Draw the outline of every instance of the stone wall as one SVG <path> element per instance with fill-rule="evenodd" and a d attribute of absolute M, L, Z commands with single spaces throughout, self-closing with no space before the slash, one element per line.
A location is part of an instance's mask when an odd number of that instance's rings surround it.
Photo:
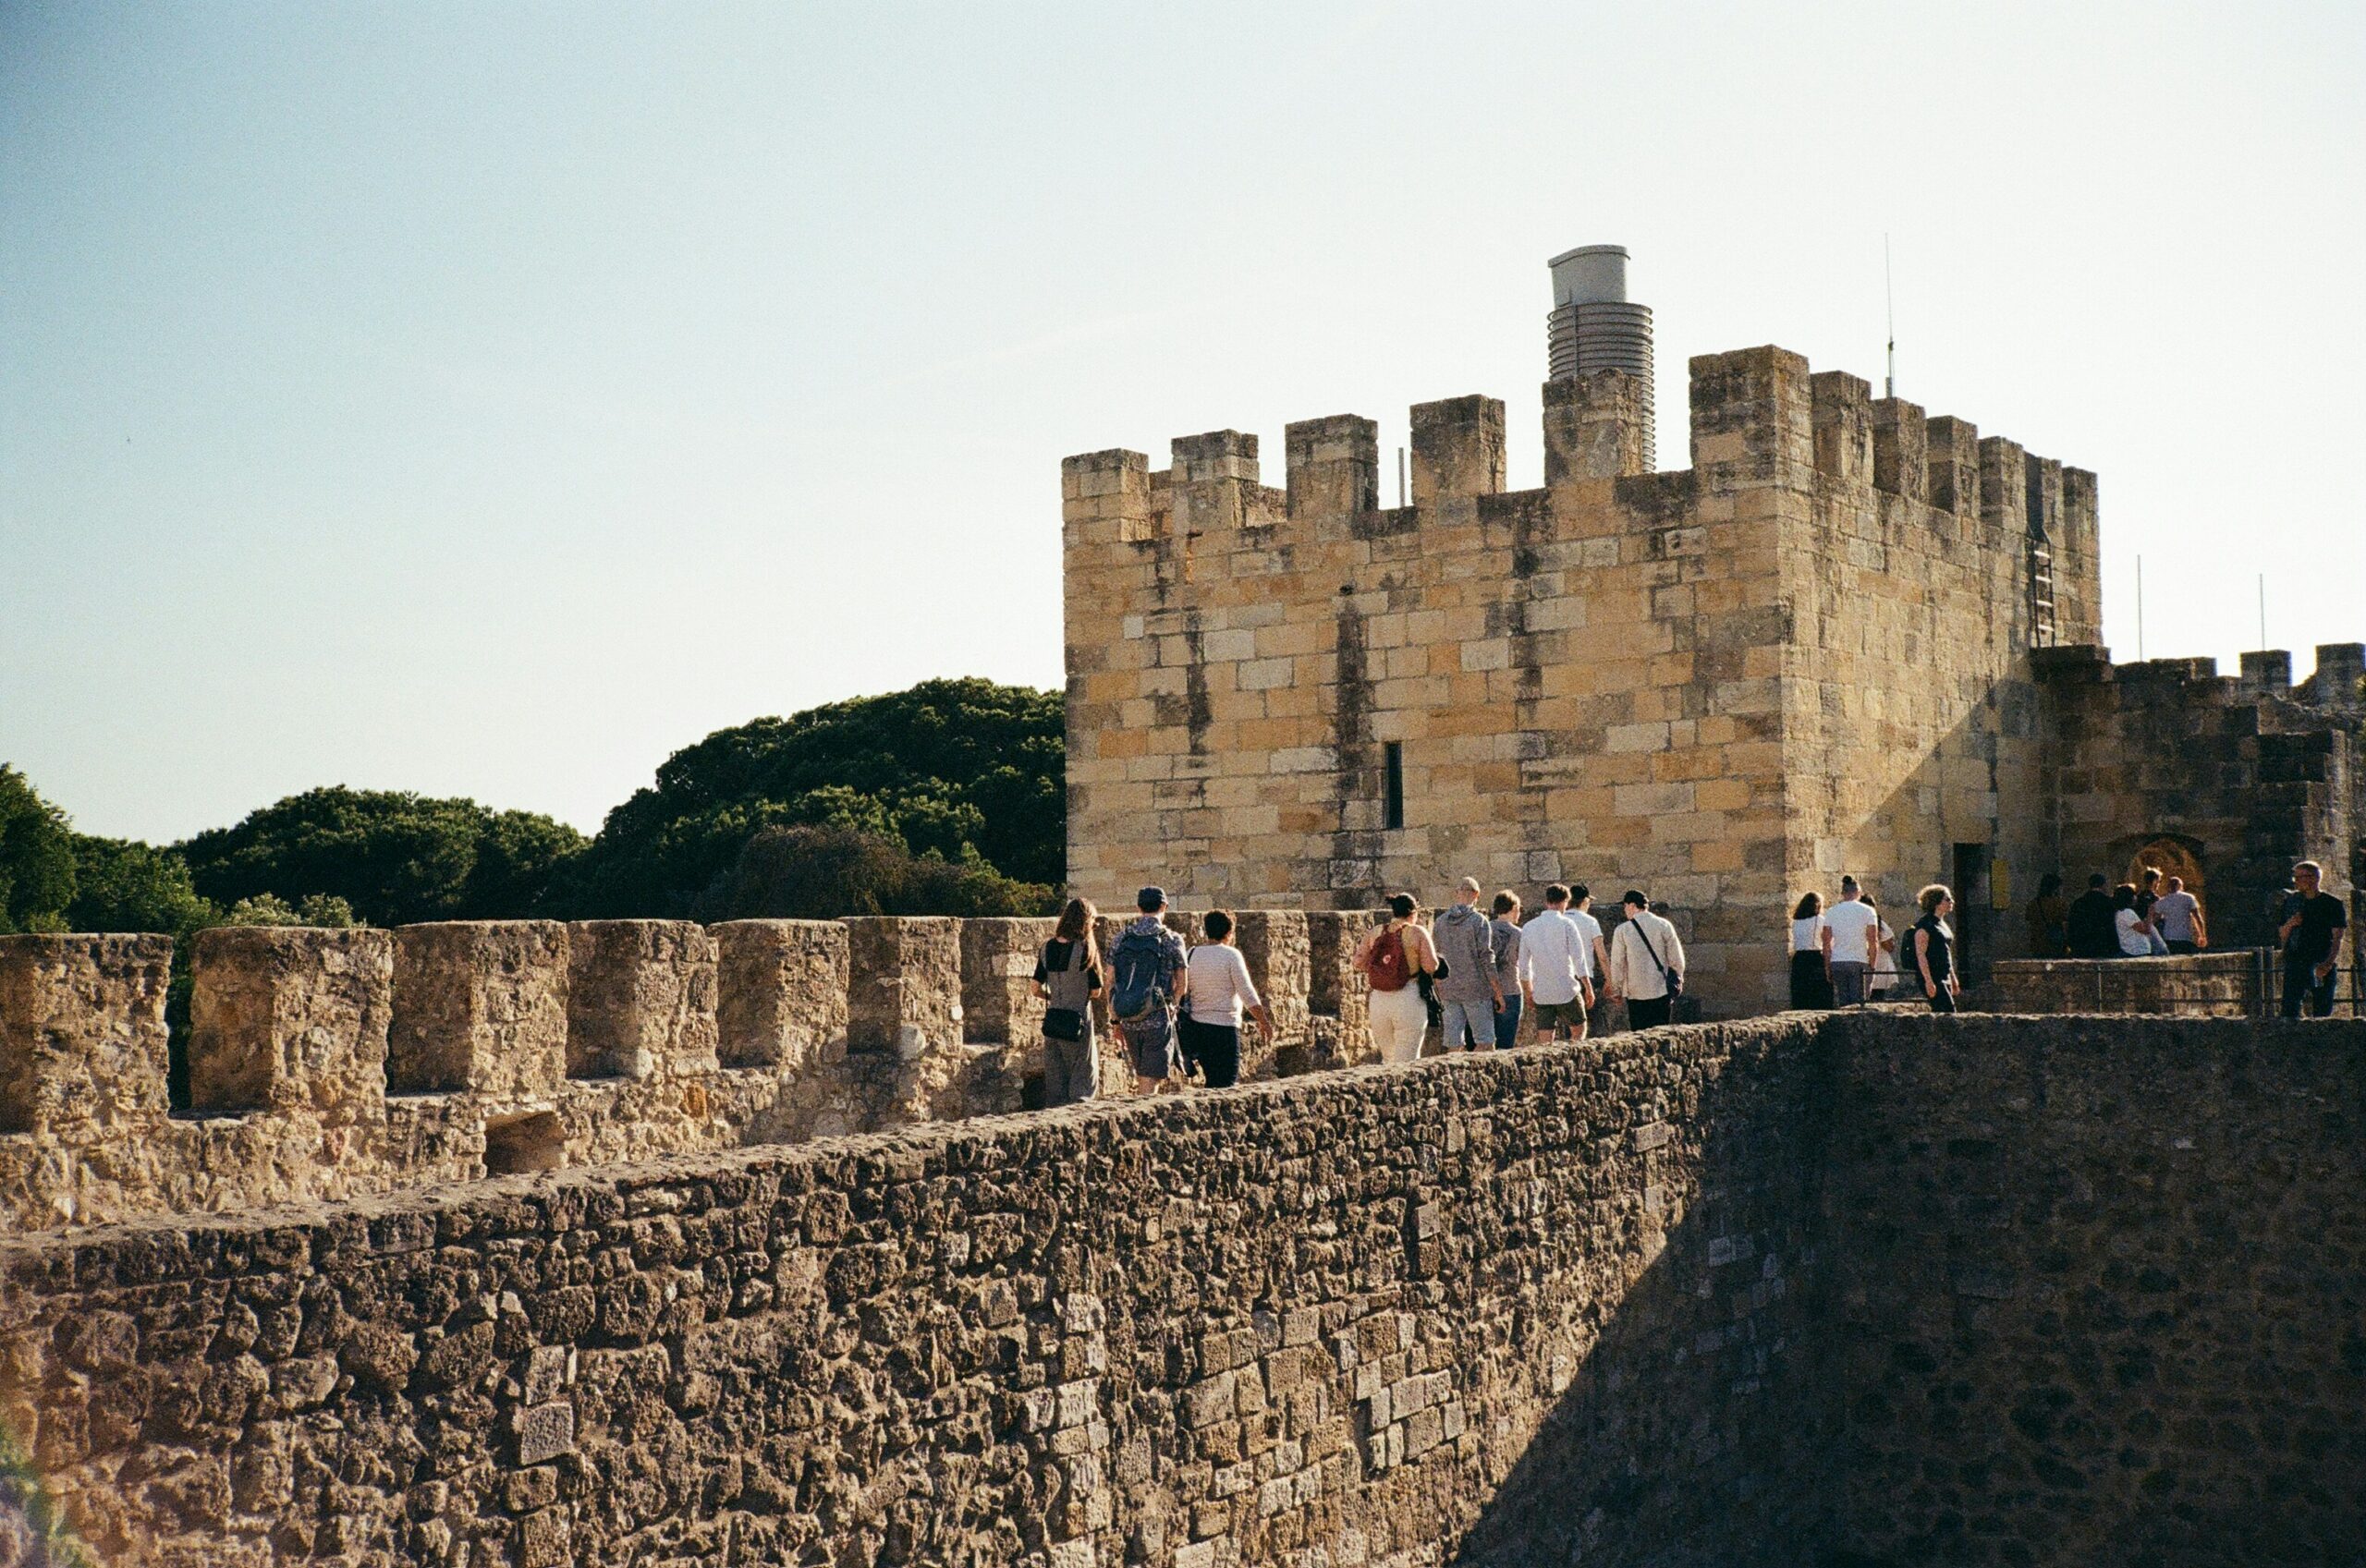
<path fill-rule="evenodd" d="M 2128 1564 L 2344 1561 L 2365 1533 L 2366 1314 L 2366 1024 L 1853 1014 L 1654 1030 L 1588 1045 L 1304 1076 L 1221 1091 L 479 1184 L 431 1195 L 0 1242 L 0 1547 L 70 1526 L 108 1563 L 649 1563 L 1417 1564 Z"/>
<path fill-rule="evenodd" d="M 2009 1014 L 2137 1014 L 2227 1017 L 2259 1017 L 2275 1003 L 2275 979 L 2255 949 L 2180 956 L 2111 960 L 2006 960 L 1994 965 L 1990 979 L 1994 1011 Z M 2264 1005 L 2261 992 L 2263 978 L 2268 988 Z"/>
<path fill-rule="evenodd" d="M 1848 1397 L 1839 1538 L 1859 1564 L 2166 1564 L 2356 1562 L 2366 1528 L 2366 1024 L 1841 1017 L 1824 1026 L 1840 1053 L 1832 1245 L 1843 1261 L 1832 1373 Z"/>
<path fill-rule="evenodd" d="M 1169 468 L 1123 450 L 1077 456 L 1064 465 L 1070 881 L 1106 902 L 1153 873 L 1192 902 L 1360 907 L 1405 887 L 1434 903 L 1465 873 L 1536 896 L 1545 881 L 1586 881 L 1601 894 L 1639 884 L 1674 906 L 1702 1006 L 1724 1016 L 1777 1009 L 1787 993 L 1781 920 L 1799 891 L 1857 870 L 1896 909 L 1924 881 L 1953 875 L 1961 845 L 1982 869 L 1978 898 L 2013 900 L 2047 866 L 2043 813 L 2030 808 L 2039 768 L 2031 646 L 2096 636 L 2094 478 L 1900 401 L 1870 399 L 1864 383 L 1771 346 L 1694 359 L 1690 469 L 1642 474 L 1636 391 L 1615 375 L 1547 386 L 1545 487 L 1506 492 L 1502 403 L 1468 396 L 1414 407 L 1410 505 L 1379 507 L 1377 425 L 1349 415 L 1289 425 L 1283 503 L 1261 484 L 1257 437 L 1230 431 L 1177 440 Z"/>
<path fill-rule="evenodd" d="M 0 1234 L 315 1200 L 340 1200 L 510 1173 L 854 1133 L 1019 1109 L 1041 1090 L 1041 1003 L 1031 995 L 1033 958 L 1051 921 L 880 918 L 836 921 L 440 923 L 381 930 L 226 928 L 200 932 L 192 952 L 187 1106 L 170 1104 L 165 999 L 173 952 L 165 938 L 128 936 L 0 936 Z M 1275 1038 L 1250 1029 L 1243 1073 L 1255 1077 L 1358 1060 L 1364 1051 L 1360 978 L 1335 966 L 1316 999 L 1308 918 L 1292 912 L 1244 913 L 1238 941 L 1274 1012 Z M 1122 1051 L 1104 1050 L 1104 1089 L 1131 1087 Z"/>
<path fill-rule="evenodd" d="M 1311 1564 L 1774 1560 L 1826 1528 L 1829 1428 L 1811 1354 L 1831 1258 L 1817 1240 L 1826 1080 L 1811 1022 L 1794 1018 L 1625 1037 L 1603 1049 L 1545 1051 L 1292 1078 L 1277 1084 L 598 1172 L 567 1171 L 388 1202 L 0 1244 L 0 1427 L 23 1441 L 54 1510 L 108 1563 L 268 1564 L 329 1560 L 455 1565 L 677 1562 Z"/>

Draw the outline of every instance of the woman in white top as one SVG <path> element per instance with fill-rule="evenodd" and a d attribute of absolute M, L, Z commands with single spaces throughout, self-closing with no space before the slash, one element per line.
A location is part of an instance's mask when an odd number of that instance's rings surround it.
<path fill-rule="evenodd" d="M 1207 1088 L 1228 1088 L 1238 1080 L 1239 1028 L 1245 1006 L 1271 1039 L 1274 1031 L 1270 1014 L 1250 978 L 1244 958 L 1232 942 L 1235 922 L 1227 911 L 1208 912 L 1201 922 L 1207 942 L 1192 949 L 1188 958 L 1185 1013 L 1180 1024 L 1187 1058 L 1200 1063 Z"/>
<path fill-rule="evenodd" d="M 1876 999 L 1884 998 L 1897 989 L 1899 973 L 1897 966 L 1897 940 L 1892 928 L 1875 913 L 1876 943 L 1869 987 L 1870 994 Z M 1872 900 L 1864 899 L 1868 907 L 1872 908 Z"/>
<path fill-rule="evenodd" d="M 1796 907 L 1791 923 L 1790 1004 L 1793 1009 L 1828 1010 L 1834 1005 L 1830 971 L 1830 940 L 1820 894 L 1811 892 L 1804 895 Z"/>
<path fill-rule="evenodd" d="M 2137 891 L 2133 884 L 2121 883 L 2114 891 L 2114 922 L 2120 955 L 2124 957 L 2146 957 L 2153 954 L 2152 925 L 2137 908 Z"/>

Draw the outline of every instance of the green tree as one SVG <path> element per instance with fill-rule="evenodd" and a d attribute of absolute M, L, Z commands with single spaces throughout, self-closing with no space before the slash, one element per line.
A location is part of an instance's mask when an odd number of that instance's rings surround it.
<path fill-rule="evenodd" d="M 220 919 L 214 906 L 196 892 L 187 865 L 177 853 L 140 842 L 77 834 L 72 837 L 76 871 L 74 898 L 67 912 L 67 924 L 74 930 L 90 932 L 157 931 L 180 937 Z"/>
<path fill-rule="evenodd" d="M 745 843 L 733 863 L 691 906 L 694 918 L 708 921 L 745 918 L 832 918 L 847 915 L 948 915 L 969 917 L 1043 915 L 1057 911 L 1058 892 L 1046 884 L 1018 882 L 981 865 L 956 864 L 933 856 L 915 857 L 897 840 L 841 826 L 798 826 L 764 828 Z"/>
<path fill-rule="evenodd" d="M 611 811 L 592 846 L 567 867 L 546 907 L 561 916 L 683 916 L 726 896 L 721 885 L 742 874 L 742 857 L 769 829 L 836 829 L 899 845 L 911 860 L 995 874 L 1016 884 L 1055 885 L 1065 879 L 1064 709 L 1059 693 L 962 678 L 926 682 L 899 693 L 847 701 L 722 730 L 673 755 L 657 771 L 656 781 Z M 912 872 L 896 884 L 908 891 L 928 882 L 947 900 L 972 897 L 938 873 Z M 828 914 L 856 912 L 844 904 Z"/>
<path fill-rule="evenodd" d="M 65 930 L 66 914 L 74 898 L 76 871 L 72 833 L 65 813 L 41 796 L 20 771 L 0 763 L 0 932 Z"/>
<path fill-rule="evenodd" d="M 359 918 L 382 926 L 438 919 L 513 918 L 527 915 L 543 901 L 554 872 L 584 847 L 580 833 L 543 815 L 514 811 L 495 812 L 470 799 L 427 797 L 406 792 L 360 791 L 335 786 L 307 791 L 262 808 L 232 827 L 202 833 L 181 846 L 198 892 L 225 907 L 268 893 L 292 908 L 316 893 L 343 900 Z"/>

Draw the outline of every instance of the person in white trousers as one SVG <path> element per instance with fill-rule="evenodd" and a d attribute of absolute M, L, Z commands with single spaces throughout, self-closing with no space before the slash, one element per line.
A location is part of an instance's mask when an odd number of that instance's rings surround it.
<path fill-rule="evenodd" d="M 1428 930 L 1417 921 L 1418 906 L 1411 894 L 1398 893 L 1389 899 L 1390 919 L 1360 943 L 1352 963 L 1369 982 L 1368 1017 L 1371 1035 L 1384 1064 L 1406 1064 L 1419 1060 L 1428 1024 L 1427 1005 L 1419 990 L 1417 976 L 1435 971 L 1436 954 Z"/>

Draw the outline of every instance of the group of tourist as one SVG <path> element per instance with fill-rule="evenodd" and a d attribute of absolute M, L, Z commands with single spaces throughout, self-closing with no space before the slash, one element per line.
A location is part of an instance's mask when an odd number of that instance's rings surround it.
<path fill-rule="evenodd" d="M 2104 874 L 2091 875 L 2086 891 L 2076 900 L 2064 900 L 2062 878 L 2050 872 L 2041 880 L 2038 894 L 2025 910 L 2032 956 L 2107 959 L 2192 954 L 2208 946 L 2207 924 L 2198 899 L 2177 875 L 2165 876 L 2157 868 L 2142 867 L 2136 881 L 2110 886 Z"/>
<path fill-rule="evenodd" d="M 1631 1028 L 1667 1023 L 1683 988 L 1686 954 L 1675 927 L 1640 889 L 1622 894 L 1622 919 L 1606 939 L 1588 889 L 1555 883 L 1544 889 L 1543 909 L 1523 923 L 1521 899 L 1510 890 L 1499 891 L 1482 914 L 1481 883 L 1464 877 L 1449 906 L 1429 922 L 1409 893 L 1391 896 L 1386 918 L 1358 944 L 1351 964 L 1366 978 L 1369 1031 L 1384 1063 L 1415 1062 L 1433 1027 L 1448 1050 L 1509 1050 L 1528 1018 L 1540 1040 L 1583 1039 L 1596 1005 L 1623 1000 Z M 1101 1076 L 1093 1003 L 1103 1000 L 1140 1094 L 1178 1088 L 1195 1078 L 1212 1088 L 1238 1082 L 1243 1019 L 1254 1018 L 1270 1039 L 1274 1023 L 1235 942 L 1236 920 L 1222 909 L 1201 917 L 1202 942 L 1190 945 L 1167 923 L 1165 890 L 1149 885 L 1138 893 L 1136 918 L 1122 928 L 1105 956 L 1098 948 L 1096 908 L 1082 898 L 1069 900 L 1033 966 L 1035 992 L 1044 1003 L 1044 1103 L 1056 1106 L 1092 1098 Z"/>
<path fill-rule="evenodd" d="M 2199 900 L 2179 877 L 2141 866 L 2137 881 L 2112 886 L 2101 872 L 2090 876 L 2087 890 L 2076 900 L 2065 901 L 2061 878 L 2048 874 L 2026 911 L 2032 956 L 2108 959 L 2178 956 L 2200 953 L 2210 945 L 2207 922 Z M 2322 891 L 2323 869 L 2316 861 L 2301 861 L 2292 868 L 2292 882 L 2272 899 L 2268 914 L 2282 963 L 2281 1011 L 2286 1017 L 2330 1016 L 2341 939 L 2348 921 L 2344 900 Z"/>
<path fill-rule="evenodd" d="M 1842 876 L 1838 898 L 1828 905 L 1820 892 L 1806 893 L 1795 906 L 1790 930 L 1790 1006 L 1816 1010 L 1921 996 L 1936 1011 L 1953 1013 L 1961 989 L 1954 960 L 1955 935 L 1946 919 L 1954 907 L 1951 891 L 1942 883 L 1926 886 L 1918 895 L 1919 913 L 1901 940 L 1852 874 Z"/>

